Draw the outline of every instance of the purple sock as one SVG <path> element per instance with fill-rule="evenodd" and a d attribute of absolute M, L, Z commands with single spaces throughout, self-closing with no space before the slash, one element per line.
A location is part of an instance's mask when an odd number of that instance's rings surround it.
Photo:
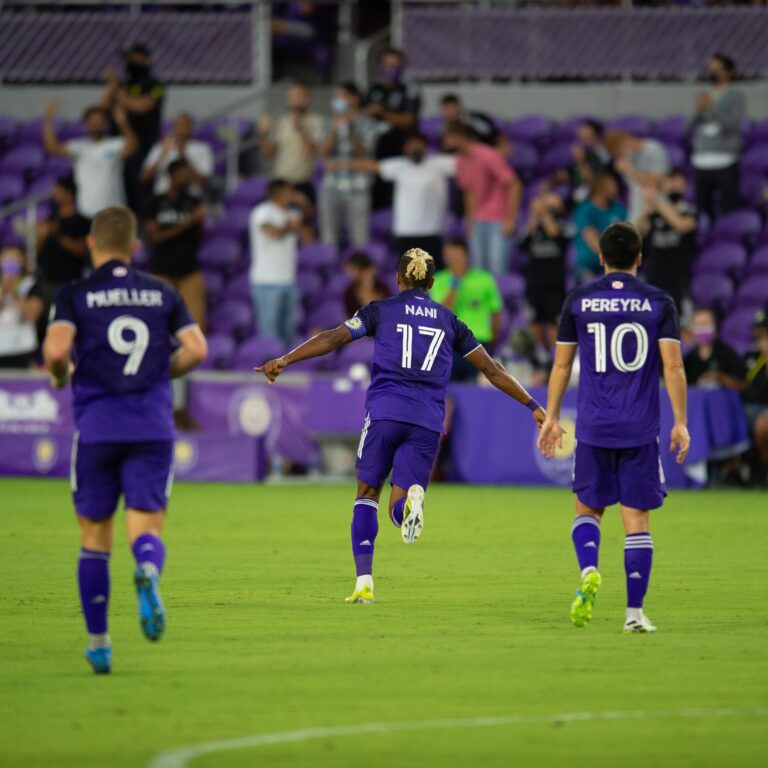
<path fill-rule="evenodd" d="M 352 549 L 356 567 L 357 576 L 372 574 L 372 567 L 375 539 L 378 532 L 378 502 L 372 499 L 358 498 L 355 502 L 351 530 Z"/>
<path fill-rule="evenodd" d="M 81 603 L 87 629 L 91 635 L 107 633 L 107 617 L 110 592 L 109 561 L 110 553 L 81 548 L 78 566 L 78 579 Z"/>
<path fill-rule="evenodd" d="M 134 541 L 132 547 L 133 552 L 137 565 L 142 565 L 146 563 L 150 563 L 156 567 L 158 572 L 162 572 L 165 559 L 165 546 L 162 540 L 153 534 L 143 534 Z"/>
<path fill-rule="evenodd" d="M 627 534 L 625 541 L 625 565 L 627 589 L 627 608 L 642 608 L 644 598 L 647 592 L 652 565 L 653 553 L 653 542 L 650 533 Z"/>
<path fill-rule="evenodd" d="M 404 509 L 407 499 L 404 497 L 396 502 L 390 512 L 390 517 L 395 526 L 401 527 L 404 519 Z"/>
<path fill-rule="evenodd" d="M 572 538 L 579 565 L 582 572 L 587 568 L 591 567 L 597 570 L 601 535 L 600 522 L 594 515 L 579 515 L 574 521 L 572 528 Z"/>

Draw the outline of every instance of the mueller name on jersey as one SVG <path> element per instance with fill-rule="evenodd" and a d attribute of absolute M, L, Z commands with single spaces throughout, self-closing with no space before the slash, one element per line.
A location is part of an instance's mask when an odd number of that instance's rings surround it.
<path fill-rule="evenodd" d="M 150 289 L 115 288 L 106 290 L 88 291 L 86 295 L 87 308 L 124 307 L 163 307 L 163 295 L 162 290 Z"/>
<path fill-rule="evenodd" d="M 405 311 L 406 315 L 410 315 L 437 319 L 438 315 L 436 307 L 405 305 Z"/>
<path fill-rule="evenodd" d="M 581 311 L 584 312 L 652 312 L 653 310 L 651 303 L 648 299 L 632 298 L 581 298 Z"/>

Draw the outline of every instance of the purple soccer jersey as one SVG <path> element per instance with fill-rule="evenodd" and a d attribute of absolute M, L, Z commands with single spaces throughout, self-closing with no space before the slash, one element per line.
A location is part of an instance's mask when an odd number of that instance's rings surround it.
<path fill-rule="evenodd" d="M 580 373 L 576 437 L 579 442 L 603 448 L 633 448 L 657 441 L 660 428 L 659 381 L 661 370 L 659 340 L 680 341 L 679 321 L 673 299 L 665 292 L 627 273 L 613 272 L 571 292 L 564 303 L 557 343 L 579 345 Z"/>
<path fill-rule="evenodd" d="M 404 291 L 390 299 L 374 302 L 358 311 L 346 324 L 355 340 L 367 335 L 375 338 L 371 382 L 367 393 L 366 407 L 371 421 L 390 420 L 414 425 L 439 433 L 443 431 L 446 389 L 451 374 L 454 351 L 465 357 L 480 346 L 471 331 L 448 309 L 432 300 L 427 293 L 416 289 Z"/>
<path fill-rule="evenodd" d="M 105 264 L 86 279 L 63 287 L 56 296 L 51 314 L 51 323 L 67 323 L 75 328 L 74 356 L 76 365 L 73 381 L 75 419 L 80 443 L 123 443 L 174 440 L 172 393 L 170 382 L 170 357 L 174 348 L 173 337 L 194 323 L 184 303 L 172 287 L 117 260 Z"/>

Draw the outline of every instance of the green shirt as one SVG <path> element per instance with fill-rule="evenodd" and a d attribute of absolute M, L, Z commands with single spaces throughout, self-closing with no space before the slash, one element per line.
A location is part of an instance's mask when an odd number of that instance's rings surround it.
<path fill-rule="evenodd" d="M 483 270 L 470 268 L 460 280 L 455 304 L 453 311 L 472 331 L 479 342 L 486 343 L 493 341 L 492 316 L 502 311 L 503 304 L 495 278 L 492 274 Z M 435 275 L 435 281 L 431 293 L 433 299 L 440 303 L 444 303 L 451 290 L 454 275 L 448 270 L 442 270 Z"/>

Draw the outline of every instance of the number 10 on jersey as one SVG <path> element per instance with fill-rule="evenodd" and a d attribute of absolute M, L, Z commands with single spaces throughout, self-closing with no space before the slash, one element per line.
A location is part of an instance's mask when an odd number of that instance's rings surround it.
<path fill-rule="evenodd" d="M 642 368 L 647 359 L 649 342 L 646 329 L 640 323 L 632 322 L 619 324 L 612 333 L 610 341 L 610 350 L 607 345 L 607 332 L 606 325 L 601 322 L 587 323 L 587 332 L 595 337 L 595 370 L 598 374 L 607 372 L 607 359 L 609 351 L 612 364 L 619 372 L 634 372 Z M 625 360 L 622 347 L 625 336 L 630 333 L 635 335 L 637 346 L 634 360 L 629 362 Z"/>
<path fill-rule="evenodd" d="M 431 371 L 441 345 L 445 337 L 445 332 L 437 328 L 425 326 L 417 326 L 418 334 L 432 337 L 427 353 L 421 367 L 421 371 Z M 410 369 L 413 367 L 413 325 L 404 324 L 397 324 L 397 332 L 402 335 L 402 357 L 401 364 L 403 368 Z"/>

